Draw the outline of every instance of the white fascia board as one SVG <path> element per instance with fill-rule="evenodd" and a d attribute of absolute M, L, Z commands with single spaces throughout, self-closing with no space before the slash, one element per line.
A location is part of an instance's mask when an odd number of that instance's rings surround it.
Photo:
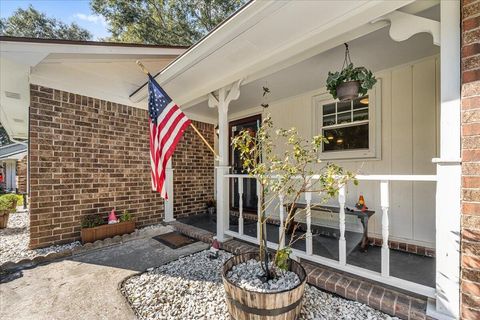
<path fill-rule="evenodd" d="M 385 26 L 386 22 L 380 22 L 374 25 L 368 23 L 415 1 L 414 0 L 392 1 L 370 1 L 353 9 L 337 19 L 328 24 L 299 36 L 295 42 L 291 42 L 279 48 L 275 48 L 270 55 L 258 57 L 261 58 L 247 65 L 243 64 L 220 77 L 216 75 L 206 76 L 210 82 L 206 81 L 203 86 L 185 90 L 186 94 L 176 98 L 176 102 L 182 105 L 194 105 L 190 102 L 197 99 L 239 79 L 243 79 L 243 85 L 275 72 L 346 42 L 377 30 Z M 185 71 L 179 65 L 184 65 L 181 59 L 185 59 L 201 61 L 202 57 L 198 55 L 196 51 L 192 50 L 177 60 L 156 78 L 160 84 L 164 85 Z M 144 87 L 130 97 L 132 101 L 140 101 L 146 97 L 146 88 Z M 232 19 L 231 23 L 242 24 L 243 15 Z M 237 35 L 230 34 L 229 42 L 234 41 Z M 198 47 L 204 49 L 209 44 L 205 42 Z M 212 33 L 211 38 L 217 35 Z"/>
<path fill-rule="evenodd" d="M 232 18 L 210 33 L 198 43 L 191 48 L 183 55 L 179 57 L 158 74 L 155 78 L 159 84 L 164 85 L 215 51 L 223 45 L 231 41 L 246 30 L 251 28 L 265 17 L 286 5 L 287 1 L 252 1 Z M 145 85 L 142 88 L 133 94 L 130 98 L 133 102 L 138 102 L 144 99 L 147 93 L 147 89 Z"/>
<path fill-rule="evenodd" d="M 186 48 L 150 47 L 146 47 L 138 46 L 134 47 L 126 46 L 91 45 L 73 44 L 45 43 L 30 42 L 0 41 L 0 53 L 18 52 L 37 53 L 62 53 L 85 54 L 116 54 L 120 55 L 124 54 L 133 55 L 179 55 L 185 52 Z"/>

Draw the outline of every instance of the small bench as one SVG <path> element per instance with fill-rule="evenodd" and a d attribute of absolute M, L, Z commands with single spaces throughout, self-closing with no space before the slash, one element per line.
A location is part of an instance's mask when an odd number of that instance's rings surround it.
<path fill-rule="evenodd" d="M 363 235 L 359 245 L 362 250 L 365 251 L 368 249 L 369 242 L 368 237 L 368 224 L 369 218 L 375 214 L 375 211 L 371 210 L 367 210 L 363 211 L 355 208 L 355 209 L 345 207 L 345 215 L 351 215 L 356 216 L 360 221 L 363 227 Z M 339 207 L 334 206 L 316 205 L 312 205 L 311 208 L 312 211 L 318 211 L 330 213 L 339 213 L 340 209 Z M 293 204 L 293 207 L 292 215 L 295 215 L 295 212 L 299 209 L 306 209 L 307 205 L 303 203 L 296 203 L 292 204 L 288 202 L 285 206 L 288 214 L 290 208 Z M 296 223 L 294 219 L 291 223 L 288 229 L 289 233 L 293 232 L 293 229 Z"/>

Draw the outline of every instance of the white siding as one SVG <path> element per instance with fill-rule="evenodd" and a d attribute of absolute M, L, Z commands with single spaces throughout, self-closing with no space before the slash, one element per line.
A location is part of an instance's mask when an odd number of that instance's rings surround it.
<path fill-rule="evenodd" d="M 430 160 L 438 155 L 438 66 L 438 57 L 431 57 L 423 60 L 375 73 L 381 87 L 381 103 L 376 101 L 377 107 L 381 107 L 381 158 L 377 159 L 342 160 L 337 162 L 346 168 L 364 174 L 435 174 L 435 167 Z M 435 235 L 435 186 L 433 182 L 391 182 L 390 239 L 401 240 L 411 243 L 434 247 Z M 313 97 L 325 93 L 324 89 L 277 101 L 271 102 L 267 112 L 271 113 L 275 126 L 284 128 L 297 127 L 303 136 L 310 136 L 320 134 L 315 127 Z M 377 212 L 370 223 L 370 233 L 381 238 L 381 214 L 379 188 L 379 182 L 362 182 L 358 187 L 348 186 L 347 206 L 353 206 L 361 193 L 365 196 L 367 206 Z M 355 218 L 349 222 L 355 223 Z"/>

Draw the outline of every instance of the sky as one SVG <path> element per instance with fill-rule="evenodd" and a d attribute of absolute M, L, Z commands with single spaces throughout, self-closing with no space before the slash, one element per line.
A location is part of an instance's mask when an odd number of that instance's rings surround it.
<path fill-rule="evenodd" d="M 31 3 L 34 8 L 41 12 L 46 13 L 47 16 L 56 18 L 68 24 L 74 22 L 92 33 L 95 40 L 109 36 L 106 23 L 102 17 L 94 14 L 90 8 L 89 4 L 90 0 L 0 0 L 0 18 L 8 18 L 17 8 L 27 8 Z"/>

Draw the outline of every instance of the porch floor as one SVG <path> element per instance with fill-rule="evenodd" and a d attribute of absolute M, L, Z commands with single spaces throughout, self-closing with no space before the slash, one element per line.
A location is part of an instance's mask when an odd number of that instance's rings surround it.
<path fill-rule="evenodd" d="M 414 254 L 396 250 L 390 250 L 390 275 L 403 279 L 435 288 L 435 258 Z M 376 246 L 369 246 L 367 252 L 362 252 L 357 246 L 361 237 L 360 233 L 346 231 L 347 253 L 347 263 L 353 265 L 374 271 L 380 272 L 381 264 L 381 248 Z M 313 250 L 314 254 L 334 260 L 338 260 L 338 239 L 330 236 L 323 236 L 323 234 L 332 232 L 326 228 L 317 227 L 312 229 L 313 235 Z M 215 218 L 205 214 L 186 217 L 179 219 L 180 222 L 197 227 L 204 230 L 215 233 L 216 231 L 216 225 Z M 253 220 L 244 219 L 244 233 L 249 236 L 256 237 L 257 231 L 257 222 Z M 278 243 L 278 226 L 273 224 L 267 224 L 267 237 L 270 242 Z M 231 215 L 230 220 L 230 231 L 238 231 L 238 227 L 237 218 Z M 305 239 L 300 239 L 291 246 L 299 250 L 305 250 Z M 303 234 L 303 232 L 298 232 L 297 236 Z M 287 236 L 286 243 L 290 240 Z"/>

